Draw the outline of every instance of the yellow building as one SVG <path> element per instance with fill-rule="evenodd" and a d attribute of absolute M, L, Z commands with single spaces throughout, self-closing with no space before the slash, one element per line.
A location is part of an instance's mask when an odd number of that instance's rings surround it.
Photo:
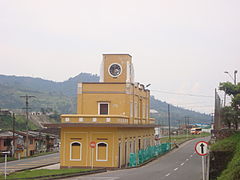
<path fill-rule="evenodd" d="M 138 83 L 134 83 L 134 74 L 131 55 L 125 54 L 104 54 L 101 68 L 100 83 L 79 83 L 77 95 L 77 114 L 67 114 L 61 115 L 61 123 L 47 126 L 61 128 L 61 142 L 60 161 L 61 167 L 98 167 L 119 168 L 127 166 L 130 153 L 135 153 L 139 150 L 154 144 L 154 133 L 155 121 L 149 117 L 150 97 L 150 91 L 145 89 L 144 85 Z M 97 143 L 95 148 L 90 147 L 90 142 Z"/>

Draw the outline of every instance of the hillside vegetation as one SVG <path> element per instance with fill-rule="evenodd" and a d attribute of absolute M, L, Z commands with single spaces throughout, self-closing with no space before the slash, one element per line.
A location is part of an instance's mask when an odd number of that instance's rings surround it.
<path fill-rule="evenodd" d="M 221 174 L 217 179 L 218 180 L 239 180 L 240 178 L 240 134 L 239 132 L 229 137 L 219 141 L 211 146 L 211 151 L 225 151 L 231 153 L 232 158 L 231 159 L 229 162 L 225 162 L 227 163 L 227 167 Z"/>
<path fill-rule="evenodd" d="M 25 105 L 25 99 L 19 97 L 27 94 L 35 96 L 37 98 L 32 98 L 28 101 L 32 111 L 39 111 L 42 109 L 50 108 L 54 110 L 57 114 L 70 113 L 76 113 L 76 105 L 77 83 L 84 82 L 99 82 L 99 76 L 87 73 L 80 73 L 80 74 L 63 82 L 57 82 L 46 80 L 40 78 L 24 77 L 12 76 L 0 75 L 0 108 L 15 109 L 22 109 Z M 185 116 L 191 117 L 191 122 L 211 122 L 211 117 L 207 115 L 188 110 L 181 108 L 176 107 L 171 105 L 171 117 L 172 125 L 177 125 L 179 120 L 183 121 Z M 167 103 L 156 99 L 152 95 L 151 100 L 151 109 L 158 111 L 158 114 L 152 114 L 152 117 L 156 118 L 160 122 L 164 121 L 165 123 L 167 120 Z"/>
<path fill-rule="evenodd" d="M 3 130 L 12 130 L 13 126 L 13 120 L 11 116 L 0 116 L 0 122 L 1 126 L 0 129 Z M 15 130 L 26 130 L 26 120 L 25 116 L 20 115 L 16 115 L 15 118 L 16 118 L 15 123 Z M 29 121 L 28 125 L 29 129 L 36 130 L 34 129 L 38 129 L 39 125 L 34 124 L 32 121 Z"/>
<path fill-rule="evenodd" d="M 99 82 L 99 76 L 86 73 L 82 73 L 77 76 L 73 78 L 68 79 L 67 81 L 61 82 L 56 82 L 42 79 L 38 78 L 25 77 L 11 76 L 0 75 L 0 108 L 16 109 L 20 109 L 24 107 L 25 100 L 19 97 L 26 94 L 36 96 L 36 98 L 32 98 L 29 102 L 32 109 L 32 111 L 40 111 L 41 108 L 46 108 L 50 107 L 55 110 L 59 113 L 74 113 L 76 110 L 76 104 L 77 82 Z"/>
<path fill-rule="evenodd" d="M 185 122 L 185 117 L 189 117 L 190 124 L 191 123 L 207 123 L 207 124 L 211 122 L 211 118 L 210 116 L 206 114 L 200 113 L 194 112 L 196 111 L 189 110 L 171 105 L 170 106 L 170 110 L 171 124 L 174 126 L 179 126 L 179 124 L 184 124 Z M 169 124 L 168 123 L 167 121 L 168 111 L 168 103 L 155 99 L 154 95 L 153 97 L 152 95 L 150 100 L 151 104 L 150 108 L 159 112 L 156 114 L 152 114 L 151 116 L 158 120 L 159 123 L 165 125 Z"/>

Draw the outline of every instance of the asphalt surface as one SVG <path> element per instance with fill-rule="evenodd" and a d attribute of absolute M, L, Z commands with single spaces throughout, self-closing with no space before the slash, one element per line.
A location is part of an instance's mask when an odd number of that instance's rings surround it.
<path fill-rule="evenodd" d="M 27 169 L 31 169 L 43 166 L 46 166 L 52 164 L 59 163 L 59 153 L 54 153 L 52 154 L 41 156 L 30 158 L 23 159 L 14 161 L 11 161 L 7 162 L 7 173 L 24 170 Z M 0 163 L 0 173 L 4 173 L 4 163 Z"/>
<path fill-rule="evenodd" d="M 172 151 L 152 162 L 144 166 L 137 168 L 126 169 L 113 171 L 109 171 L 104 173 L 85 176 L 81 176 L 72 178 L 67 178 L 73 180 L 202 180 L 201 157 L 196 154 L 194 148 L 197 141 L 204 140 L 208 142 L 209 138 L 199 138 L 187 142 L 183 144 L 178 148 Z"/>

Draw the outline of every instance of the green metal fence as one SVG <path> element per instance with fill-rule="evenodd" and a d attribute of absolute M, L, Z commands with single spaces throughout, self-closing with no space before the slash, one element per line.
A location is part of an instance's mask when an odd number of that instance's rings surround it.
<path fill-rule="evenodd" d="M 169 143 L 164 143 L 154 146 L 149 146 L 145 149 L 142 149 L 137 152 L 139 153 L 130 153 L 129 163 L 129 167 L 134 167 L 143 163 L 150 159 L 157 157 L 167 152 L 171 149 L 171 144 Z"/>

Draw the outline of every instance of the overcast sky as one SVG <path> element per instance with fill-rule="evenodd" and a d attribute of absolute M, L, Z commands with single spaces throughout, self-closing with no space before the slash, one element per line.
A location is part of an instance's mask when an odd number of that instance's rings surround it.
<path fill-rule="evenodd" d="M 0 0 L 0 74 L 38 77 L 55 81 L 63 81 L 75 76 L 82 72 L 99 74 L 102 53 L 127 53 L 132 55 L 135 69 L 135 81 L 146 84 L 151 83 L 150 89 L 168 92 L 214 96 L 214 89 L 218 87 L 220 81 L 233 81 L 224 71 L 228 71 L 233 75 L 234 70 L 240 70 L 240 0 L 119 0 L 27 0 Z M 197 97 L 169 94 L 161 92 L 151 91 L 159 99 L 183 107 L 206 113 L 213 112 L 214 99 L 210 97 Z M 240 71 L 238 77 L 240 78 Z"/>

